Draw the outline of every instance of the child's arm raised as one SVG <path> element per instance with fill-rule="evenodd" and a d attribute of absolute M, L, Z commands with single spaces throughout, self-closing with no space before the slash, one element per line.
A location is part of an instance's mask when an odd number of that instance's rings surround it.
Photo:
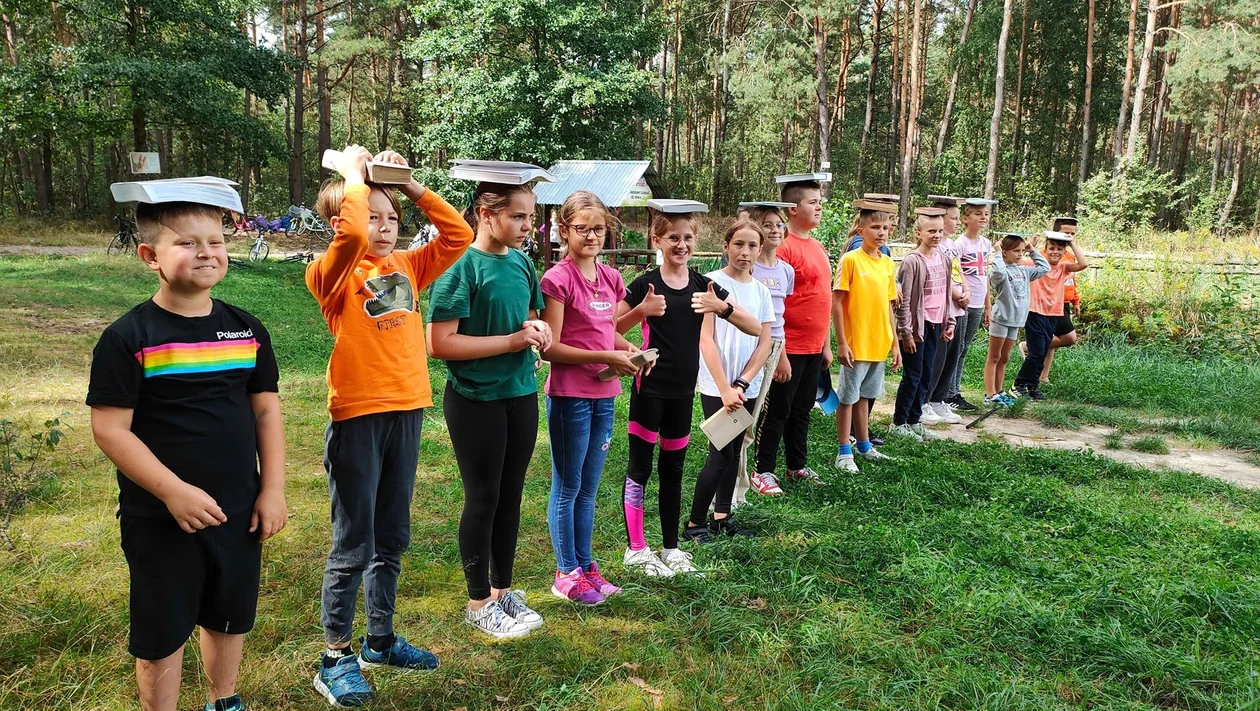
<path fill-rule="evenodd" d="M 1047 274 L 1051 268 L 1048 262 L 1042 254 L 1034 248 L 1031 252 L 1031 257 L 1034 263 L 1032 267 L 1024 267 L 1028 270 L 1029 280 L 1033 280 L 1038 279 Z M 1065 265 L 1066 269 L 1071 265 Z"/>
<path fill-rule="evenodd" d="M 352 145 L 342 151 L 337 166 L 337 171 L 344 179 L 343 199 L 338 215 L 329 219 L 334 235 L 327 251 L 307 267 L 305 278 L 308 288 L 322 307 L 334 300 L 335 295 L 339 294 L 345 281 L 368 252 L 369 244 L 368 232 L 369 218 L 368 196 L 370 191 L 365 182 L 365 165 L 372 157 L 362 146 Z"/>
<path fill-rule="evenodd" d="M 463 255 L 474 239 L 474 233 L 462 216 L 440 196 L 421 185 L 414 178 L 401 188 L 402 193 L 417 206 L 438 231 L 437 238 L 416 250 L 402 252 L 403 257 L 409 261 L 416 276 L 418 289 L 423 289 L 434 281 Z M 406 161 L 397 152 L 386 150 L 376 156 L 375 161 L 406 165 Z"/>
<path fill-rule="evenodd" d="M 226 522 L 227 517 L 212 497 L 201 489 L 185 482 L 158 460 L 152 452 L 131 430 L 134 409 L 94 404 L 91 409 L 91 425 L 94 441 L 101 450 L 127 478 L 163 502 L 183 531 L 190 533 Z"/>
<path fill-rule="evenodd" d="M 1080 249 L 1075 241 L 1073 241 L 1068 244 L 1072 251 L 1075 261 L 1066 267 L 1068 272 L 1073 273 L 1082 271 L 1088 268 L 1089 264 L 1083 250 Z"/>

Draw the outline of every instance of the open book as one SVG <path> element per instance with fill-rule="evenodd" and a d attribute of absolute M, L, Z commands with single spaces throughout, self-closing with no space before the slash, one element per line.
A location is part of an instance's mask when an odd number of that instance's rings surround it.
<path fill-rule="evenodd" d="M 151 180 L 114 183 L 110 187 L 113 198 L 118 202 L 139 202 L 153 204 L 176 202 L 187 202 L 208 205 L 234 211 L 240 214 L 244 212 L 240 197 L 234 187 L 238 184 L 228 179 L 210 176 Z"/>

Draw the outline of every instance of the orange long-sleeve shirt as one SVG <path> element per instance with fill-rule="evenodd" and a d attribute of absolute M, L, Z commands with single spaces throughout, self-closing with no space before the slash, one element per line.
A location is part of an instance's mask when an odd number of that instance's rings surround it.
<path fill-rule="evenodd" d="M 382 259 L 369 254 L 368 186 L 347 186 L 330 248 L 308 265 L 305 275 L 307 287 L 317 301 L 335 340 L 327 371 L 329 412 L 334 421 L 381 412 L 410 410 L 432 406 L 423 324 L 418 305 L 418 294 L 457 260 L 473 241 L 473 232 L 457 211 L 432 191 L 426 191 L 417 204 L 438 230 L 438 237 L 425 246 L 413 251 L 397 251 Z"/>

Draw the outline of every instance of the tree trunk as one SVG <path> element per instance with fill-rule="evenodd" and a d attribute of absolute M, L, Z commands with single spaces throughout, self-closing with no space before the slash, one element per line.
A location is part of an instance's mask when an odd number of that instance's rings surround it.
<path fill-rule="evenodd" d="M 907 215 L 914 161 L 919 137 L 918 121 L 921 98 L 920 80 L 922 69 L 920 62 L 920 37 L 922 29 L 923 0 L 915 0 L 913 15 L 912 35 L 910 45 L 910 92 L 907 126 L 907 136 L 902 154 L 901 171 L 901 199 L 899 203 L 899 226 L 903 237 L 907 226 Z"/>
<path fill-rule="evenodd" d="M 1131 0 L 1129 16 L 1129 30 L 1127 43 L 1125 76 L 1121 93 L 1121 101 L 1116 131 L 1113 143 L 1113 153 L 1114 165 L 1112 175 L 1113 182 L 1118 178 L 1123 159 L 1124 141 L 1124 133 L 1127 120 L 1128 103 L 1132 85 L 1134 62 L 1134 49 L 1136 37 L 1136 31 L 1137 13 L 1139 0 Z"/>
<path fill-rule="evenodd" d="M 131 83 L 130 90 L 132 105 L 132 121 L 134 150 L 138 152 L 148 151 L 147 130 L 147 124 L 144 106 L 144 102 L 139 81 Z M 134 56 L 138 47 L 141 18 L 135 0 L 128 0 L 126 7 L 126 39 L 130 54 Z"/>
<path fill-rule="evenodd" d="M 830 171 L 830 129 L 829 84 L 826 68 L 826 31 L 821 0 L 815 0 L 815 14 L 812 24 L 812 34 L 816 81 L 816 126 L 818 145 L 818 168 L 825 171 Z M 827 182 L 822 184 L 822 194 L 824 198 L 829 197 L 831 184 Z M 730 0 L 726 0 L 728 9 Z"/>
<path fill-rule="evenodd" d="M 1014 195 L 1015 187 L 1015 178 L 1019 162 L 1021 134 L 1023 115 L 1023 83 L 1028 31 L 1028 10 L 1029 0 L 1023 0 L 1021 12 L 1021 32 L 1020 45 L 1017 58 L 1017 80 L 1015 96 L 1015 113 L 1012 140 L 1012 155 L 1008 186 L 1008 192 Z"/>
<path fill-rule="evenodd" d="M 1212 167 L 1209 194 L 1215 193 L 1221 168 L 1223 143 L 1230 100 L 1230 96 L 1226 95 L 1218 115 L 1218 121 L 1213 138 Z"/>
<path fill-rule="evenodd" d="M 1013 0 L 1004 0 L 1003 20 L 997 49 L 994 109 L 991 116 L 989 136 L 989 152 L 985 178 L 984 197 L 992 200 L 996 191 L 996 177 L 1000 148 L 1000 128 L 1004 95 L 1006 54 L 1009 37 L 1013 4 Z"/>
<path fill-rule="evenodd" d="M 292 152 L 289 163 L 289 199 L 291 204 L 300 205 L 304 203 L 304 145 L 305 77 L 307 58 L 307 0 L 297 0 L 294 7 L 297 17 L 297 32 L 294 45 L 294 54 L 296 58 L 294 70 L 293 129 Z"/>
<path fill-rule="evenodd" d="M 1093 145 L 1093 136 L 1091 118 L 1094 63 L 1094 35 L 1096 0 L 1088 0 L 1088 12 L 1085 75 L 1084 80 L 1084 92 L 1081 145 L 1077 179 L 1077 195 L 1089 176 Z"/>
<path fill-rule="evenodd" d="M 1229 220 L 1239 189 L 1244 158 L 1244 142 L 1241 137 L 1234 141 L 1232 178 L 1229 192 L 1222 209 L 1218 225 L 1218 232 L 1223 239 L 1227 233 Z"/>
<path fill-rule="evenodd" d="M 723 197 L 724 169 L 724 156 L 729 84 L 729 73 L 728 52 L 731 17 L 731 0 L 724 0 L 720 37 L 721 41 L 720 69 L 715 75 L 715 107 L 712 146 L 712 167 L 711 204 L 717 209 Z"/>
<path fill-rule="evenodd" d="M 879 48 L 881 29 L 881 19 L 883 10 L 884 0 L 874 0 L 872 13 L 873 17 L 872 40 L 872 53 L 867 82 L 867 90 L 863 128 L 858 159 L 858 174 L 856 188 L 856 193 L 860 195 L 866 189 L 865 178 L 865 172 L 868 161 L 867 153 L 872 126 L 875 95 L 875 86 L 879 60 Z"/>
<path fill-rule="evenodd" d="M 654 120 L 652 124 L 655 155 L 655 169 L 659 177 L 665 175 L 665 146 L 666 124 L 664 120 Z M 662 107 L 668 107 L 667 98 L 667 68 L 669 57 L 669 34 L 665 33 L 662 40 L 660 59 L 657 69 L 659 89 L 659 95 Z M 668 17 L 667 9 L 665 15 Z"/>
<path fill-rule="evenodd" d="M 955 57 L 953 70 L 951 76 L 944 113 L 938 130 L 930 182 L 935 184 L 938 173 L 937 162 L 944 149 L 945 143 L 948 136 L 956 96 L 961 65 L 961 60 Z M 956 55 L 960 53 L 966 42 L 971 26 L 978 0 L 969 0 L 963 28 L 958 45 L 954 50 Z"/>
<path fill-rule="evenodd" d="M 1177 50 L 1164 53 L 1162 60 L 1162 67 L 1152 123 L 1153 130 L 1151 145 L 1151 157 L 1152 165 L 1160 165 L 1165 142 L 1164 138 L 1167 132 L 1167 114 L 1170 103 L 1170 85 L 1168 79 L 1168 72 L 1177 60 Z M 1178 29 L 1181 23 L 1181 5 L 1174 5 L 1170 11 L 1170 17 L 1169 26 L 1174 30 Z"/>
<path fill-rule="evenodd" d="M 1158 7 L 1156 0 L 1148 0 L 1148 6 L 1144 41 L 1138 77 L 1131 114 L 1125 157 L 1126 162 L 1132 163 L 1135 157 L 1138 140 L 1141 118 L 1144 108 L 1145 93 L 1150 70 Z"/>
<path fill-rule="evenodd" d="M 332 110 L 328 66 L 323 57 L 323 51 L 326 43 L 325 22 L 325 0 L 316 0 L 315 30 L 315 58 L 316 66 L 315 81 L 317 112 L 317 155 L 321 164 L 318 173 L 320 180 L 326 179 L 332 173 L 322 166 L 322 158 L 324 151 L 332 148 L 331 133 L 331 116 Z M 385 149 L 386 145 L 383 140 L 380 147 Z"/>
<path fill-rule="evenodd" d="M 40 149 L 38 153 L 38 164 L 35 168 L 36 202 L 37 211 L 42 215 L 48 215 L 52 213 L 55 200 L 53 189 L 52 171 L 53 155 L 50 131 L 45 130 L 40 137 Z"/>

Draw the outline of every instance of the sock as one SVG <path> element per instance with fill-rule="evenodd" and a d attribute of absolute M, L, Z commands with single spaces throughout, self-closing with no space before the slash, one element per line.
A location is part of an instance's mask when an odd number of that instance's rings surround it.
<path fill-rule="evenodd" d="M 839 445 L 839 456 L 852 456 L 852 447 L 847 442 Z"/>
<path fill-rule="evenodd" d="M 395 635 L 392 633 L 383 636 L 372 635 L 368 635 L 367 640 L 367 646 L 374 652 L 383 652 L 388 650 L 393 646 L 395 639 Z"/>
<path fill-rule="evenodd" d="M 224 697 L 217 700 L 213 704 L 215 711 L 226 711 L 236 705 L 240 700 L 240 693 L 228 697 Z"/>
<path fill-rule="evenodd" d="M 668 557 L 679 549 L 673 548 L 662 548 L 662 557 L 663 559 Z"/>
<path fill-rule="evenodd" d="M 858 452 L 864 454 L 872 450 L 873 446 L 870 441 L 866 440 L 859 440 L 856 445 Z"/>
<path fill-rule="evenodd" d="M 343 657 L 354 657 L 353 646 L 348 646 L 338 649 L 334 649 L 330 648 L 326 649 L 322 658 L 322 663 L 324 668 L 331 668 L 337 664 Z"/>
<path fill-rule="evenodd" d="M 644 513 L 643 508 L 644 486 L 627 477 L 623 490 L 623 506 L 625 515 L 627 534 L 630 548 L 637 551 L 646 547 L 644 532 Z"/>

